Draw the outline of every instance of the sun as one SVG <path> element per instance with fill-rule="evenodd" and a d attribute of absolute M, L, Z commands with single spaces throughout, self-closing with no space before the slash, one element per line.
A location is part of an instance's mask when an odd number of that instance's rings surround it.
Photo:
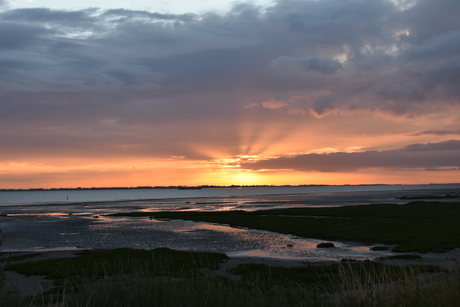
<path fill-rule="evenodd" d="M 253 172 L 240 170 L 239 172 L 233 175 L 229 178 L 232 183 L 230 184 L 239 185 L 262 185 L 264 180 L 263 179 L 259 174 Z"/>

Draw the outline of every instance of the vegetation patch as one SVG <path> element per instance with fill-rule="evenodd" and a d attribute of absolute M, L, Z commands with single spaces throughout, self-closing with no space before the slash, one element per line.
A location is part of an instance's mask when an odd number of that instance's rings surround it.
<path fill-rule="evenodd" d="M 27 297 L 22 297 L 17 289 L 0 287 L 0 306 L 69 306 L 86 306 L 90 307 L 109 306 L 187 306 L 212 307 L 217 306 L 250 307 L 274 306 L 278 307 L 297 306 L 313 307 L 372 306 L 392 307 L 401 306 L 435 307 L 456 306 L 460 298 L 460 281 L 458 271 L 443 271 L 437 266 L 387 266 L 380 263 L 368 262 L 337 264 L 326 266 L 274 267 L 258 264 L 243 264 L 230 270 L 230 274 L 237 274 L 241 278 L 236 280 L 211 273 L 207 270 L 199 271 L 196 267 L 210 267 L 227 258 L 223 254 L 185 252 L 163 249 L 148 251 L 125 249 L 118 250 L 83 252 L 78 258 L 46 260 L 22 264 L 16 268 L 24 273 L 50 272 L 60 277 L 58 287 L 48 292 Z"/>
<path fill-rule="evenodd" d="M 351 262 L 359 262 L 358 260 L 351 258 L 343 258 L 339 261 L 342 263 Z M 365 260 L 363 261 L 371 261 L 367 259 Z"/>
<path fill-rule="evenodd" d="M 370 250 L 375 251 L 380 251 L 387 250 L 390 248 L 387 246 L 374 246 L 370 248 Z"/>
<path fill-rule="evenodd" d="M 393 255 L 385 257 L 381 257 L 378 259 L 397 259 L 412 260 L 421 259 L 423 258 L 419 255 L 409 254 L 402 254 L 400 255 Z"/>
<path fill-rule="evenodd" d="M 356 278 L 370 278 L 375 282 L 384 282 L 380 278 L 385 275 L 385 282 L 389 282 L 397 280 L 403 276 L 426 273 L 438 272 L 442 270 L 437 266 L 421 266 L 415 265 L 403 267 L 399 266 L 390 266 L 375 262 L 365 261 L 361 262 L 351 261 L 344 261 L 345 263 L 336 264 L 325 266 L 309 266 L 285 268 L 286 267 L 271 267 L 266 265 L 253 263 L 243 264 L 229 270 L 232 274 L 239 275 L 245 280 L 252 280 L 256 279 L 262 282 L 278 283 L 281 284 L 285 282 L 309 285 L 317 284 L 327 285 L 328 287 L 337 286 L 337 280 L 340 275 L 352 275 Z M 331 284 L 332 280 L 335 285 Z"/>
<path fill-rule="evenodd" d="M 60 279 L 66 277 L 70 272 L 75 276 L 89 276 L 100 277 L 109 276 L 117 274 L 130 274 L 137 267 L 148 267 L 150 274 L 155 276 L 177 274 L 184 271 L 190 272 L 192 274 L 196 273 L 197 269 L 207 267 L 207 268 L 218 269 L 219 263 L 229 258 L 225 254 L 217 253 L 208 253 L 181 251 L 177 251 L 166 248 L 161 248 L 150 250 L 140 250 L 134 249 L 123 248 L 119 249 L 98 251 L 85 251 L 75 258 L 48 259 L 39 261 L 15 264 L 8 265 L 6 269 L 27 275 L 45 275 L 53 279 Z"/>
<path fill-rule="evenodd" d="M 315 246 L 318 248 L 332 248 L 336 246 L 332 243 L 330 242 L 322 242 L 324 243 L 320 243 Z"/>
<path fill-rule="evenodd" d="M 1 259 L 0 257 L 0 261 L 5 262 L 15 262 L 22 261 L 27 259 L 36 257 L 42 255 L 40 252 L 27 254 L 21 255 L 12 256 L 8 253 L 4 252 L 6 253 L 0 253 Z"/>
<path fill-rule="evenodd" d="M 460 198 L 460 196 L 458 195 L 446 194 L 446 195 L 428 196 L 416 196 L 410 197 L 404 196 L 396 199 L 413 200 L 422 200 L 420 199 L 427 200 L 445 199 Z"/>

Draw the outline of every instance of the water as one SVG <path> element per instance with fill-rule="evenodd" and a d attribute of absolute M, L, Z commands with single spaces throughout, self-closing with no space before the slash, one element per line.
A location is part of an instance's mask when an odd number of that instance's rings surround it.
<path fill-rule="evenodd" d="M 132 190 L 14 191 L 0 192 L 0 213 L 8 216 L 0 216 L 0 227 L 6 237 L 2 247 L 2 251 L 37 251 L 93 249 L 126 247 L 147 249 L 159 247 L 167 247 L 179 250 L 190 250 L 223 252 L 233 256 L 241 256 L 302 259 L 313 261 L 332 260 L 339 260 L 343 258 L 366 259 L 388 255 L 390 252 L 370 252 L 368 247 L 358 243 L 335 242 L 337 249 L 315 249 L 316 245 L 323 240 L 308 239 L 264 231 L 236 228 L 220 225 L 179 220 L 163 221 L 145 218 L 106 217 L 105 214 L 120 212 L 177 210 L 181 211 L 262 210 L 277 208 L 361 205 L 375 203 L 405 203 L 399 197 L 428 196 L 460 193 L 460 184 L 454 185 L 399 186 L 365 186 L 238 188 L 187 190 L 160 189 Z"/>
<path fill-rule="evenodd" d="M 266 195 L 285 195 L 298 194 L 321 193 L 353 192 L 394 191 L 446 189 L 459 189 L 460 184 L 440 184 L 436 185 L 357 185 L 335 186 L 310 186 L 288 187 L 255 187 L 233 188 L 208 188 L 197 190 L 159 189 L 106 189 L 84 190 L 56 190 L 22 191 L 0 191 L 0 204 L 19 204 L 60 202 L 91 201 L 125 200 L 186 198 L 207 197 L 243 196 Z"/>

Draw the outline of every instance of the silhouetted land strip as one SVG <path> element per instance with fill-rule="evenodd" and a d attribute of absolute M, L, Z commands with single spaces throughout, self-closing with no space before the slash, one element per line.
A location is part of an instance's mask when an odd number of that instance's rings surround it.
<path fill-rule="evenodd" d="M 298 208 L 267 210 L 251 212 L 239 211 L 215 212 L 136 212 L 112 214 L 114 216 L 148 217 L 178 219 L 225 224 L 232 226 L 271 231 L 305 237 L 329 240 L 358 241 L 366 243 L 381 243 L 389 245 L 396 245 L 391 251 L 396 252 L 444 252 L 460 246 L 460 202 L 427 202 L 417 201 L 402 205 L 392 204 L 380 204 L 325 208 Z"/>
<path fill-rule="evenodd" d="M 64 188 L 29 188 L 23 189 L 19 188 L 1 189 L 0 191 L 63 191 L 86 190 L 125 190 L 148 189 L 193 189 L 234 188 L 250 188 L 273 187 L 313 187 L 336 186 L 399 186 L 402 184 L 355 184 L 351 185 L 349 184 L 339 185 L 317 184 L 301 184 L 299 185 L 210 185 L 188 186 L 179 185 L 177 186 L 147 186 L 125 187 L 82 187 L 70 188 L 72 187 Z M 431 183 L 428 185 L 436 187 L 439 184 Z M 451 184 L 457 184 L 456 182 Z"/>
<path fill-rule="evenodd" d="M 428 196 L 417 196 L 409 197 L 405 196 L 397 198 L 397 199 L 408 200 L 424 200 L 443 199 L 447 199 L 460 198 L 460 195 L 457 195 L 448 194 L 444 195 Z"/>

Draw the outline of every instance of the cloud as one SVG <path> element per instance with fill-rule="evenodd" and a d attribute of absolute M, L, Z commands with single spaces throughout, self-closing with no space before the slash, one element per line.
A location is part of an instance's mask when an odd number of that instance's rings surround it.
<path fill-rule="evenodd" d="M 236 5 L 228 13 L 178 14 L 123 9 L 103 10 L 94 8 L 81 10 L 21 9 L 1 8 L 0 17 L 0 142 L 9 146 L 1 149 L 7 158 L 45 156 L 61 151 L 70 156 L 88 156 L 108 155 L 152 157 L 182 156 L 212 159 L 197 148 L 217 148 L 226 154 L 241 154 L 249 145 L 244 143 L 243 122 L 253 122 L 258 133 L 283 126 L 284 122 L 300 123 L 299 131 L 325 131 L 335 121 L 339 135 L 358 123 L 342 123 L 355 114 L 389 115 L 393 117 L 415 118 L 433 114 L 455 114 L 460 104 L 460 65 L 458 1 L 418 1 L 403 10 L 391 0 L 329 0 L 315 1 L 293 0 L 274 2 L 268 9 L 245 3 Z M 311 155 L 300 159 L 321 159 L 364 157 L 363 161 L 375 161 L 372 157 L 391 153 Z M 408 130 L 417 131 L 456 131 L 457 127 L 427 127 Z M 393 123 L 380 123 L 383 129 L 393 130 Z M 364 124 L 353 131 L 369 131 Z M 338 159 L 336 165 L 331 169 L 342 168 Z M 346 168 L 359 168 L 351 162 Z M 324 162 L 316 168 L 326 168 Z"/>
<path fill-rule="evenodd" d="M 5 10 L 0 14 L 2 47 L 15 52 L 2 55 L 0 59 L 19 66 L 4 68 L 6 74 L 15 77 L 4 81 L 4 86 L 19 88 L 89 87 L 93 88 L 129 85 L 185 86 L 203 91 L 231 84 L 238 88 L 245 87 L 253 91 L 266 91 L 268 95 L 285 95 L 292 91 L 308 93 L 312 91 L 325 90 L 341 99 L 341 103 L 337 103 L 327 109 L 356 109 L 359 98 L 371 94 L 380 102 L 361 102 L 358 109 L 371 110 L 381 109 L 396 114 L 410 113 L 418 102 L 430 99 L 452 100 L 459 95 L 455 86 L 457 82 L 458 30 L 455 22 L 447 23 L 428 39 L 421 41 L 407 40 L 412 34 L 401 36 L 394 34 L 404 30 L 414 34 L 418 28 L 424 26 L 418 18 L 425 18 L 433 6 L 422 0 L 405 11 L 400 11 L 391 0 L 366 1 L 362 0 L 326 0 L 277 2 L 267 9 L 248 4 L 238 4 L 224 16 L 209 12 L 199 16 L 192 14 L 169 14 L 137 10 L 115 9 L 105 11 L 94 9 L 63 11 L 43 8 Z M 404 109 L 392 107 L 389 98 L 406 104 Z M 453 2 L 443 1 L 442 7 L 447 11 L 456 7 Z M 299 71 L 317 73 L 300 75 Z M 267 62 L 278 69 L 269 69 Z M 23 66 L 34 68 L 25 72 Z M 311 109 L 318 111 L 318 104 Z"/>
<path fill-rule="evenodd" d="M 39 44 L 40 37 L 50 34 L 54 32 L 44 28 L 36 28 L 31 25 L 14 23 L 8 22 L 1 22 L 0 33 L 0 37 L 2 38 L 0 42 L 0 48 L 3 50 L 15 50 L 29 47 L 33 47 Z"/>
<path fill-rule="evenodd" d="M 304 58 L 297 58 L 286 56 L 281 56 L 273 61 L 272 63 L 275 67 L 292 66 L 297 66 L 303 69 L 310 71 L 314 71 L 326 74 L 332 74 L 343 67 L 338 62 L 331 60 L 325 59 L 321 59 L 315 56 L 311 56 Z"/>
<path fill-rule="evenodd" d="M 82 28 L 90 27 L 98 21 L 94 18 L 98 10 L 93 8 L 80 10 L 70 11 L 56 10 L 45 8 L 34 8 L 32 9 L 12 9 L 3 12 L 1 18 L 4 21 L 8 21 L 18 23 L 28 23 L 26 24 L 34 23 L 38 25 L 46 25 L 44 24 L 57 25 L 78 26 Z"/>
<path fill-rule="evenodd" d="M 460 130 L 427 130 L 419 132 L 415 133 L 409 135 L 411 136 L 415 136 L 430 135 L 436 135 L 440 136 L 445 135 L 460 135 Z"/>
<path fill-rule="evenodd" d="M 454 169 L 460 169 L 460 140 L 451 140 L 446 142 L 422 144 L 415 144 L 407 146 L 400 150 L 378 151 L 370 151 L 349 153 L 341 152 L 325 154 L 308 154 L 285 158 L 287 157 L 265 160 L 261 160 L 254 163 L 244 163 L 240 166 L 245 169 L 257 170 L 268 169 L 291 169 L 299 171 L 342 172 L 347 172 L 370 168 L 403 169 L 414 169 L 439 170 L 445 168 Z"/>
<path fill-rule="evenodd" d="M 458 10 L 460 10 L 460 3 L 455 0 L 442 0 L 433 2 L 429 0 L 418 0 L 408 9 L 403 11 L 395 17 L 395 21 L 404 26 L 410 31 L 410 35 L 404 39 L 415 45 L 422 45 L 436 37 L 441 36 L 449 32 L 460 28 L 460 21 L 456 18 Z"/>
<path fill-rule="evenodd" d="M 406 53 L 410 60 L 421 60 L 438 59 L 441 57 L 457 56 L 460 51 L 460 44 L 458 43 L 460 39 L 460 32 L 454 31 L 435 38 L 428 44 L 422 46 L 418 48 L 411 49 Z"/>
<path fill-rule="evenodd" d="M 448 141 L 441 142 L 437 143 L 419 144 L 414 144 L 406 146 L 403 150 L 408 151 L 415 151 L 426 152 L 431 151 L 429 152 L 436 151 L 459 151 L 460 149 L 460 141 L 458 140 L 450 140 Z"/>
<path fill-rule="evenodd" d="M 121 18 L 125 21 L 129 21 L 130 19 L 137 18 L 145 18 L 153 20 L 179 21 L 188 22 L 195 20 L 197 17 L 196 15 L 191 13 L 185 14 L 164 14 L 157 12 L 151 12 L 138 10 L 116 9 L 109 9 L 101 15 L 105 17 L 117 18 Z"/>
<path fill-rule="evenodd" d="M 321 95 L 315 98 L 313 104 L 312 103 L 312 108 L 316 115 L 320 116 L 321 115 L 322 115 L 328 111 L 334 109 L 335 105 L 335 104 L 338 100 L 337 96 L 335 95 L 327 94 L 329 95 Z"/>
<path fill-rule="evenodd" d="M 411 82 L 409 82 L 401 86 L 395 84 L 387 83 L 379 83 L 372 87 L 369 91 L 376 96 L 380 97 L 384 100 L 390 100 L 404 102 L 412 102 L 421 101 L 425 99 L 425 95 L 422 88 L 418 84 Z"/>

